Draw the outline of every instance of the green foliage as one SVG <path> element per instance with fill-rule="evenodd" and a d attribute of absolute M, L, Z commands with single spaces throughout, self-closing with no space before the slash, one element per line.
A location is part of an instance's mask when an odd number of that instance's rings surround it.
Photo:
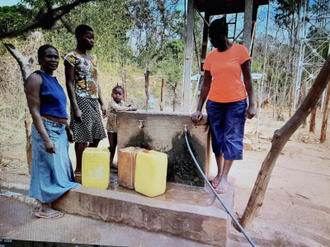
<path fill-rule="evenodd" d="M 129 17 L 125 3 L 125 1 L 119 0 L 111 0 L 107 1 L 90 2 L 79 6 L 72 11 L 63 19 L 64 23 L 68 25 L 69 29 L 73 32 L 78 25 L 83 24 L 89 25 L 93 28 L 95 36 L 95 45 L 92 52 L 97 55 L 100 62 L 103 63 L 126 63 L 132 56 L 132 52 L 127 46 L 128 38 L 127 40 L 126 33 L 130 28 Z M 53 44 L 61 50 L 61 52 L 66 53 L 75 49 L 76 47 L 76 39 L 73 33 L 71 33 L 62 25 L 57 28 L 57 29 L 49 31 L 45 31 L 45 40 Z"/>
<path fill-rule="evenodd" d="M 180 38 L 180 33 L 181 29 L 177 27 L 182 27 L 182 19 L 181 12 L 177 8 L 179 0 L 150 0 L 152 1 L 144 0 L 128 0 L 128 7 L 130 12 L 132 28 L 130 32 L 130 36 L 133 47 L 136 47 L 135 52 L 137 56 L 136 61 L 141 68 L 152 70 L 156 60 L 159 60 L 158 56 L 162 51 L 167 41 L 176 38 Z"/>
<path fill-rule="evenodd" d="M 153 72 L 157 72 L 163 75 L 166 75 L 167 85 L 172 89 L 174 89 L 175 83 L 181 81 L 183 69 L 184 53 L 184 43 L 182 39 L 175 39 L 167 42 L 158 59 L 157 67 L 155 68 Z"/>
<path fill-rule="evenodd" d="M 263 66 L 263 61 L 261 60 L 257 61 L 259 60 L 253 60 L 252 66 L 251 68 L 251 72 L 254 73 L 258 73 L 262 72 Z"/>
<path fill-rule="evenodd" d="M 32 11 L 29 9 L 20 4 L 12 6 L 6 6 L 0 7 L 0 32 L 8 32 L 22 27 L 26 25 L 32 18 Z"/>
<path fill-rule="evenodd" d="M 305 3 L 306 0 L 300 1 L 302 0 L 275 0 L 274 2 L 276 3 L 275 7 L 276 11 L 275 17 L 275 21 L 279 26 L 284 25 L 287 27 L 291 27 L 291 24 L 295 14 L 300 11 L 301 6 Z"/>

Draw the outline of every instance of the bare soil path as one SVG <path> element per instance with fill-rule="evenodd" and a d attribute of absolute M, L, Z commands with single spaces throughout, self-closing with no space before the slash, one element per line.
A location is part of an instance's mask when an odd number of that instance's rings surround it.
<path fill-rule="evenodd" d="M 330 246 L 330 198 L 329 194 L 330 184 L 330 141 L 319 143 L 321 115 L 317 115 L 316 134 L 309 134 L 308 128 L 299 128 L 284 148 L 273 171 L 264 202 L 259 215 L 255 220 L 251 229 L 247 231 L 250 236 L 258 246 Z M 255 138 L 257 119 L 248 120 L 246 126 L 246 138 L 251 139 L 253 143 L 253 151 L 244 151 L 244 160 L 235 162 L 229 175 L 236 179 L 234 212 L 238 217 L 242 215 L 247 203 L 255 181 L 262 163 L 271 147 L 271 138 L 275 130 L 283 126 L 285 122 L 274 121 L 272 110 L 264 110 L 259 121 L 259 139 Z M 12 143 L 7 142 L 1 157 L 0 172 L 0 182 L 29 184 L 29 178 L 24 149 L 25 147 L 24 130 L 21 124 L 17 130 L 20 139 L 14 139 Z M 232 228 L 230 236 L 232 246 L 249 246 L 239 242 L 245 242 L 243 235 Z M 106 139 L 100 144 L 105 147 L 108 145 Z M 213 164 L 211 172 L 215 175 L 216 169 Z M 329 125 L 327 136 L 330 140 Z M 285 120 L 289 119 L 284 112 Z"/>

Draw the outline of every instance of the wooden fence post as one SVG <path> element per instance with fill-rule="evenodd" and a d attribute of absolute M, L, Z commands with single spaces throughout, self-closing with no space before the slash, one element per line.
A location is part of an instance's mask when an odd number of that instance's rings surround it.
<path fill-rule="evenodd" d="M 123 67 L 121 71 L 122 73 L 122 85 L 124 89 L 124 101 L 128 100 L 127 99 L 127 92 L 126 77 L 126 71 Z"/>
<path fill-rule="evenodd" d="M 176 89 L 177 91 L 178 82 L 175 82 L 175 85 L 173 91 L 174 91 L 173 102 L 173 112 L 177 111 L 176 110 L 176 104 L 177 94 Z"/>
<path fill-rule="evenodd" d="M 329 110 L 330 92 L 330 86 L 328 85 L 326 97 L 324 107 L 322 123 L 321 133 L 320 142 L 323 143 L 324 143 L 326 139 L 327 125 L 328 118 L 329 114 Z"/>
<path fill-rule="evenodd" d="M 315 124 L 316 118 L 317 106 L 312 110 L 310 120 L 310 125 L 309 132 L 315 133 Z"/>
<path fill-rule="evenodd" d="M 165 79 L 162 79 L 161 95 L 161 103 L 160 110 L 163 111 L 164 111 L 165 94 L 165 89 L 166 83 Z"/>
<path fill-rule="evenodd" d="M 149 80 L 150 72 L 148 69 L 144 75 L 145 75 L 145 85 L 146 101 L 146 109 L 145 107 L 146 111 L 148 109 L 149 93 Z"/>

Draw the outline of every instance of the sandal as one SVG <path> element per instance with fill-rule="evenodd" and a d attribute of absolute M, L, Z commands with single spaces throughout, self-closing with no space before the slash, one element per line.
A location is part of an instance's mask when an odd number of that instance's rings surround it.
<path fill-rule="evenodd" d="M 74 178 L 76 183 L 80 183 L 81 185 L 82 181 L 82 173 L 80 172 L 75 172 L 74 174 Z"/>
<path fill-rule="evenodd" d="M 110 166 L 110 170 L 114 173 L 118 173 L 118 165 L 116 164 L 114 164 Z"/>
<path fill-rule="evenodd" d="M 112 169 L 118 169 L 118 165 L 116 164 L 114 164 L 109 167 Z"/>
<path fill-rule="evenodd" d="M 64 213 L 57 211 L 54 212 L 49 214 L 44 214 L 40 212 L 36 212 L 35 215 L 37 218 L 52 219 L 58 219 L 63 217 L 64 215 Z"/>
<path fill-rule="evenodd" d="M 81 177 L 82 176 L 81 172 L 74 172 L 74 176 L 77 177 Z"/>

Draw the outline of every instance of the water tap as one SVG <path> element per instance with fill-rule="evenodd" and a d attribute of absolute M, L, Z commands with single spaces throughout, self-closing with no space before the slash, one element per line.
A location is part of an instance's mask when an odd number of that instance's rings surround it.
<path fill-rule="evenodd" d="M 138 120 L 139 122 L 139 129 L 140 129 L 144 128 L 143 121 L 144 120 Z"/>
<path fill-rule="evenodd" d="M 184 131 L 187 132 L 188 132 L 187 128 L 187 124 L 182 125 L 184 126 Z"/>

